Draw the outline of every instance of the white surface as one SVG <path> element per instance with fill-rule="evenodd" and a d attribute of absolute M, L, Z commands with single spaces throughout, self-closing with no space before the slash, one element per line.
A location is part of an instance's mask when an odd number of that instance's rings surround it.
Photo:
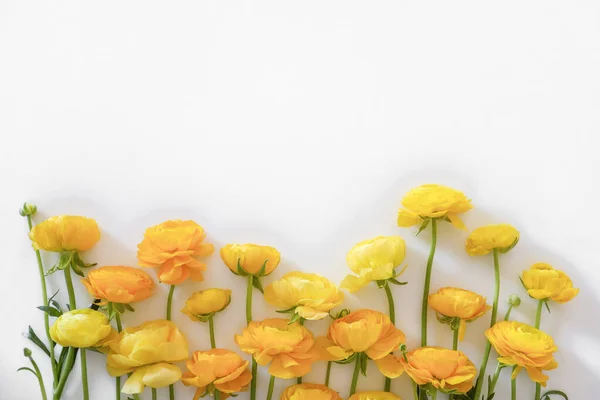
<path fill-rule="evenodd" d="M 599 161 L 596 137 L 600 131 L 600 4 L 596 1 L 418 2 L 303 1 L 157 2 L 153 1 L 55 2 L 5 0 L 0 5 L 0 162 L 2 193 L 0 197 L 0 241 L 3 257 L 0 287 L 3 314 L 0 373 L 0 399 L 39 399 L 34 377 L 15 370 L 25 364 L 21 347 L 32 346 L 20 335 L 30 323 L 41 333 L 42 319 L 35 261 L 18 208 L 26 199 L 40 206 L 39 219 L 64 212 L 96 217 L 102 229 L 102 241 L 84 258 L 104 264 L 136 264 L 136 247 L 146 227 L 171 218 L 193 219 L 204 226 L 216 247 L 229 242 L 254 242 L 275 245 L 285 259 L 266 283 L 295 268 L 320 272 L 338 282 L 346 274 L 345 253 L 354 243 L 380 234 L 401 234 L 408 241 L 407 287 L 395 288 L 399 327 L 406 332 L 411 347 L 418 343 L 420 296 L 429 238 L 395 226 L 396 211 L 403 194 L 413 186 L 434 181 L 462 189 L 472 198 L 476 208 L 464 217 L 470 229 L 486 223 L 509 222 L 521 229 L 522 241 L 502 262 L 502 302 L 513 291 L 522 295 L 523 303 L 513 316 L 531 322 L 535 306 L 518 285 L 517 274 L 536 260 L 549 262 L 567 271 L 582 292 L 576 300 L 544 315 L 542 326 L 556 338 L 560 368 L 552 372 L 549 387 L 564 390 L 575 400 L 592 398 L 593 388 L 600 380 L 598 227 Z M 243 328 L 243 281 L 229 273 L 216 254 L 210 260 L 205 284 L 186 283 L 176 291 L 174 316 L 195 349 L 208 348 L 207 326 L 192 323 L 177 311 L 192 291 L 213 286 L 234 288 L 235 297 L 228 311 L 217 318 L 218 344 L 236 349 L 232 336 Z M 466 257 L 462 247 L 466 234 L 445 226 L 441 230 L 432 288 L 454 284 L 492 295 L 491 259 Z M 113 382 L 105 372 L 101 355 L 89 356 L 92 400 L 113 398 Z M 137 306 L 138 312 L 125 318 L 126 326 L 163 316 L 166 288 L 162 286 L 154 298 Z M 470 325 L 463 348 L 479 365 L 486 318 Z M 371 287 L 346 303 L 386 309 L 384 294 Z M 351 372 L 349 366 L 335 366 L 332 386 L 346 396 Z M 360 377 L 359 389 L 377 389 L 384 381 L 372 364 L 367 379 Z M 450 345 L 447 328 L 431 321 L 433 343 Z M 411 399 L 407 376 L 393 382 L 393 389 L 405 399 Z M 64 398 L 80 399 L 77 366 Z M 533 385 L 523 376 L 519 378 L 519 399 L 530 399 Z M 256 295 L 256 318 L 275 314 Z M 497 399 L 507 399 L 508 378 L 503 373 Z M 304 381 L 321 381 L 325 365 L 319 365 Z M 178 386 L 179 399 L 190 399 L 194 390 Z M 263 399 L 267 384 L 264 369 L 258 398 Z M 57 274 L 50 279 L 51 292 L 62 283 Z M 79 302 L 83 305 L 88 295 L 77 285 Z M 47 366 L 42 354 L 34 349 L 39 364 Z M 326 324 L 309 325 L 320 334 Z M 274 397 L 287 384 L 279 380 Z"/>

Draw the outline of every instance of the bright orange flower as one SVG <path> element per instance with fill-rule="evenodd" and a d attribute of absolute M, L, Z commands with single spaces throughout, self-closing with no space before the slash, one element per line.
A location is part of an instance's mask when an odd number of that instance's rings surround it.
<path fill-rule="evenodd" d="M 145 272 L 137 268 L 122 266 L 105 266 L 90 271 L 85 279 L 81 280 L 84 285 L 92 297 L 104 300 L 106 302 L 121 303 L 126 304 L 143 300 L 153 295 L 154 283 L 149 275 Z"/>

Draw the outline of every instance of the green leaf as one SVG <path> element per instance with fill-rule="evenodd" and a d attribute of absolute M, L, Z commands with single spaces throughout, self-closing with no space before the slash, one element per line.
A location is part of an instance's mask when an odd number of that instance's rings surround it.
<path fill-rule="evenodd" d="M 551 313 L 551 312 L 550 308 L 549 303 L 548 301 L 544 301 L 544 305 L 545 305 L 548 312 Z"/>
<path fill-rule="evenodd" d="M 66 358 L 68 351 L 68 347 L 63 347 L 60 354 L 58 358 L 57 364 L 59 368 L 58 367 L 58 371 L 60 371 L 63 364 Z"/>
<path fill-rule="evenodd" d="M 546 400 L 546 399 L 550 400 L 550 396 L 553 395 L 557 395 L 562 397 L 563 399 L 568 400 L 568 396 L 563 391 L 557 390 L 551 390 L 546 392 L 541 396 Z"/>
<path fill-rule="evenodd" d="M 133 312 L 136 310 L 129 304 L 123 304 L 124 308 L 128 311 Z"/>
<path fill-rule="evenodd" d="M 241 259 L 238 258 L 237 263 L 237 275 L 244 276 L 244 277 L 248 275 L 243 269 L 241 266 L 240 261 Z"/>
<path fill-rule="evenodd" d="M 58 317 L 62 315 L 62 312 L 59 310 L 53 307 L 47 306 L 38 306 L 37 308 L 42 311 L 46 313 L 50 316 L 54 317 Z"/>
<path fill-rule="evenodd" d="M 85 276 L 79 265 L 72 263 L 71 268 L 74 273 L 82 277 L 86 277 Z"/>
<path fill-rule="evenodd" d="M 366 354 L 360 354 L 359 357 L 360 369 L 361 373 L 363 376 L 367 376 L 367 366 L 368 356 L 367 358 Z"/>
<path fill-rule="evenodd" d="M 44 343 L 42 342 L 30 325 L 28 328 L 29 328 L 27 334 L 23 335 L 30 340 L 41 349 L 44 353 L 50 357 L 50 353 L 48 349 Z"/>
<path fill-rule="evenodd" d="M 422 223 L 419 229 L 415 234 L 415 236 L 418 236 L 422 231 L 426 229 L 429 224 L 431 220 L 432 219 L 425 219 Z"/>
<path fill-rule="evenodd" d="M 356 359 L 358 353 L 353 353 L 351 356 L 343 360 L 335 361 L 334 362 L 334 363 L 339 364 L 348 364 L 352 362 Z"/>
<path fill-rule="evenodd" d="M 288 321 L 288 325 L 292 324 L 300 319 L 300 318 L 299 314 L 294 313 L 289 322 Z"/>
<path fill-rule="evenodd" d="M 50 302 L 54 307 L 55 308 L 62 313 L 62 309 L 59 303 L 55 300 L 51 300 Z"/>
<path fill-rule="evenodd" d="M 255 275 L 252 279 L 252 283 L 254 287 L 262 293 L 264 293 L 264 290 L 260 281 L 260 278 L 256 276 Z"/>
<path fill-rule="evenodd" d="M 113 303 L 113 307 L 115 311 L 116 310 L 117 313 L 122 314 L 125 312 L 125 308 L 123 304 L 121 303 Z"/>
<path fill-rule="evenodd" d="M 59 289 L 48 299 L 48 303 L 52 302 L 55 296 L 59 293 Z"/>
<path fill-rule="evenodd" d="M 409 283 L 407 282 L 401 282 L 394 278 L 391 278 L 387 280 L 390 283 L 396 285 L 406 285 Z"/>
<path fill-rule="evenodd" d="M 256 275 L 257 277 L 261 277 L 265 275 L 266 267 L 268 260 L 269 259 L 266 259 L 263 264 L 261 268 L 257 274 Z"/>
<path fill-rule="evenodd" d="M 24 371 L 28 371 L 30 372 L 39 379 L 39 377 L 37 373 L 32 369 L 28 367 L 22 367 L 18 369 L 17 368 L 17 372 Z"/>
<path fill-rule="evenodd" d="M 294 313 L 296 308 L 296 306 L 293 306 L 293 307 L 283 310 L 276 310 L 277 313 L 284 313 L 282 314 L 289 313 Z"/>

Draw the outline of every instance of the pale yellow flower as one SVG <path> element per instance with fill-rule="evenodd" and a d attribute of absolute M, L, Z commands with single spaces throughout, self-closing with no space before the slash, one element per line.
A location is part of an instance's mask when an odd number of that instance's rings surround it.
<path fill-rule="evenodd" d="M 520 236 L 519 231 L 509 224 L 499 224 L 497 225 L 489 225 L 480 227 L 472 231 L 466 240 L 465 247 L 467 253 L 472 256 L 480 255 L 484 255 L 489 253 L 496 249 L 503 253 L 505 253 L 512 249 L 518 242 Z"/>
<path fill-rule="evenodd" d="M 570 301 L 577 296 L 579 292 L 579 288 L 573 288 L 573 284 L 570 278 L 562 271 L 554 269 L 551 265 L 544 263 L 535 263 L 530 269 L 523 272 L 522 277 L 522 281 L 530 296 L 539 300 L 552 300 L 562 304 Z"/>
<path fill-rule="evenodd" d="M 104 340 L 111 335 L 113 330 L 106 316 L 100 312 L 87 308 L 85 309 L 79 309 L 63 313 L 54 323 L 50 329 L 50 335 L 55 342 L 64 347 L 88 348 L 100 346 Z"/>
<path fill-rule="evenodd" d="M 180 311 L 188 316 L 193 321 L 205 321 L 206 317 L 223 310 L 228 306 L 231 300 L 231 290 L 227 289 L 223 289 L 213 288 L 193 293 L 185 302 L 185 307 Z"/>
<path fill-rule="evenodd" d="M 341 396 L 335 391 L 322 384 L 303 383 L 290 386 L 284 390 L 279 400 L 342 400 Z"/>
<path fill-rule="evenodd" d="M 403 400 L 398 396 L 389 392 L 370 391 L 368 392 L 361 392 L 353 394 L 348 400 Z"/>
<path fill-rule="evenodd" d="M 263 271 L 260 276 L 265 276 L 270 274 L 278 265 L 280 261 L 280 254 L 278 250 L 269 246 L 262 246 L 254 244 L 229 244 L 220 249 L 220 254 L 223 261 L 230 270 L 235 274 L 247 274 L 257 276 Z"/>
<path fill-rule="evenodd" d="M 81 216 L 76 216 L 64 215 L 51 217 L 37 225 L 30 231 L 29 236 L 35 249 L 43 250 L 52 252 L 73 251 L 78 251 L 83 252 L 91 249 L 100 239 L 100 232 L 98 225 L 94 219 Z"/>

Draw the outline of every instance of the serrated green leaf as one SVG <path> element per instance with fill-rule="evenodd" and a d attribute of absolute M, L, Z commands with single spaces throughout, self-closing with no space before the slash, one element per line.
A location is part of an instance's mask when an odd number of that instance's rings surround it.
<path fill-rule="evenodd" d="M 260 281 L 260 278 L 256 276 L 255 275 L 252 279 L 252 283 L 254 287 L 262 293 L 264 294 L 264 290 Z"/>
<path fill-rule="evenodd" d="M 50 357 L 50 353 L 47 347 L 46 346 L 40 339 L 35 332 L 31 326 L 28 326 L 28 331 L 24 336 L 34 343 L 37 346 L 48 356 Z"/>
<path fill-rule="evenodd" d="M 62 312 L 59 310 L 53 307 L 49 306 L 39 306 L 36 308 L 46 313 L 50 316 L 54 317 L 58 317 L 62 315 Z"/>

